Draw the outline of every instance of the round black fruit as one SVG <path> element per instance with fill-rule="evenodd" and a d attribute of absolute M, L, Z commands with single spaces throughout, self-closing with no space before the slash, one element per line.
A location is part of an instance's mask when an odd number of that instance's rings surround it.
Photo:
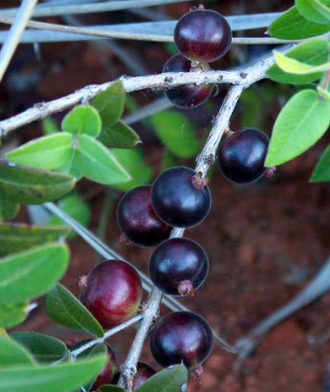
<path fill-rule="evenodd" d="M 161 243 L 153 252 L 149 263 L 149 274 L 154 284 L 162 291 L 166 294 L 173 295 L 192 296 L 195 290 L 199 288 L 207 277 L 209 264 L 207 255 L 202 247 L 194 241 L 184 238 L 172 238 Z"/>
<path fill-rule="evenodd" d="M 151 198 L 151 202 L 154 209 L 159 218 L 167 224 L 171 226 L 183 228 L 194 226 L 204 220 L 210 210 L 211 204 L 211 195 L 208 185 L 200 188 L 194 185 L 194 181 L 195 171 L 190 168 L 183 166 L 179 166 L 168 169 L 159 175 L 152 186 Z"/>
<path fill-rule="evenodd" d="M 269 143 L 269 139 L 267 135 L 261 131 L 256 129 L 250 128 L 235 132 L 226 139 L 220 146 L 218 153 L 218 165 L 223 174 L 230 180 L 235 183 L 242 184 L 247 184 L 257 180 L 265 173 L 266 169 L 264 165 Z"/>
<path fill-rule="evenodd" d="M 216 11 L 199 9 L 187 13 L 181 17 L 176 26 L 174 34 L 174 40 L 181 54 L 189 59 L 201 62 L 212 62 L 218 60 L 226 54 L 230 48 L 232 39 L 232 32 L 228 23 L 224 17 Z"/>
<path fill-rule="evenodd" d="M 208 323 L 200 316 L 191 312 L 182 311 L 170 313 L 160 320 L 155 326 L 151 334 L 150 345 L 152 354 L 154 358 L 160 366 L 165 367 L 183 363 L 190 370 L 195 368 L 205 361 L 212 351 L 213 345 L 213 338 L 212 331 Z"/>
<path fill-rule="evenodd" d="M 136 187 L 125 194 L 119 202 L 117 210 L 117 222 L 120 229 L 124 236 L 133 243 L 137 245 L 146 247 L 155 246 L 169 237 L 169 235 L 171 228 L 159 219 L 156 214 L 151 205 L 151 185 L 146 185 L 144 186 Z"/>
<path fill-rule="evenodd" d="M 193 84 L 185 84 L 187 85 L 178 86 L 164 91 L 165 96 L 169 99 L 172 104 L 177 107 L 183 109 L 194 108 L 204 103 L 210 96 L 213 90 L 213 86 L 209 84 L 203 84 L 199 85 Z M 208 64 L 204 63 L 193 68 L 190 60 L 179 54 L 172 57 L 165 63 L 163 72 L 198 72 L 211 70 Z"/>

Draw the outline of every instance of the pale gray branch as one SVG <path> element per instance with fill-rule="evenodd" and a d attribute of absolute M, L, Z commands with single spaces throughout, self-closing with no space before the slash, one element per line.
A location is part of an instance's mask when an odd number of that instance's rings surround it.
<path fill-rule="evenodd" d="M 20 40 L 20 38 L 25 28 L 33 10 L 38 0 L 23 0 L 16 17 L 13 21 L 12 27 L 11 27 L 6 40 L 0 52 L 0 83 L 13 55 Z"/>

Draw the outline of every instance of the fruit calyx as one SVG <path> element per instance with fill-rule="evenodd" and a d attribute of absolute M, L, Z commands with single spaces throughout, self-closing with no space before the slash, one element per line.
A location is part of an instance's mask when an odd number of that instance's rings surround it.
<path fill-rule="evenodd" d="M 179 283 L 178 287 L 178 291 L 181 296 L 184 297 L 192 297 L 195 295 L 195 291 L 193 285 L 190 281 L 186 280 Z"/>

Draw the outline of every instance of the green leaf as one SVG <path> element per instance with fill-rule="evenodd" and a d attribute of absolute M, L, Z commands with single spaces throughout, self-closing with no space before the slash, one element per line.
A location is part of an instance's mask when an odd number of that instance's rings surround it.
<path fill-rule="evenodd" d="M 330 146 L 328 146 L 326 150 L 324 152 L 317 164 L 312 175 L 310 182 L 325 182 L 330 181 Z"/>
<path fill-rule="evenodd" d="M 111 151 L 105 147 L 100 142 L 89 136 L 84 134 L 79 136 L 79 137 L 75 160 L 76 164 L 80 167 L 83 172 L 85 177 L 93 181 L 107 185 L 111 185 L 130 181 L 131 177 L 124 167 L 119 162 Z"/>
<path fill-rule="evenodd" d="M 46 310 L 50 318 L 59 324 L 75 329 L 83 330 L 95 336 L 100 337 L 104 336 L 104 331 L 100 324 L 83 304 L 75 298 L 75 296 L 63 286 L 58 284 L 52 291 L 48 293 L 46 300 Z"/>
<path fill-rule="evenodd" d="M 110 127 L 103 127 L 102 132 L 100 136 L 100 140 L 104 145 L 108 147 L 121 148 L 134 148 L 140 141 L 138 134 L 130 127 L 121 121 L 119 121 Z"/>
<path fill-rule="evenodd" d="M 107 358 L 105 355 L 74 362 L 62 363 L 55 366 L 49 365 L 40 365 L 35 367 L 27 366 L 4 367 L 0 369 L 0 392 L 72 392 L 89 381 L 98 374 L 102 370 L 106 363 Z"/>
<path fill-rule="evenodd" d="M 317 142 L 328 129 L 330 122 L 330 102 L 319 98 L 316 92 L 312 90 L 302 90 L 290 99 L 280 113 L 275 123 L 265 164 L 267 166 L 272 166 L 281 164 L 290 160 L 301 154 Z"/>
<path fill-rule="evenodd" d="M 33 140 L 6 154 L 7 159 L 13 162 L 35 168 L 48 170 L 57 168 L 64 164 L 70 157 L 72 153 L 73 135 L 69 133 L 63 132 L 43 137 Z"/>
<path fill-rule="evenodd" d="M 14 304 L 0 304 L 0 327 L 7 328 L 11 328 L 19 324 L 20 324 L 26 319 L 27 315 L 27 309 L 28 305 L 27 301 L 22 303 Z"/>
<path fill-rule="evenodd" d="M 179 157 L 185 158 L 194 157 L 200 148 L 200 144 L 196 138 L 192 124 L 186 117 L 180 113 L 173 110 L 166 110 L 153 115 L 151 119 L 156 132 L 160 139 L 173 154 Z"/>
<path fill-rule="evenodd" d="M 63 276 L 68 266 L 69 260 L 69 250 L 66 245 L 56 244 L 49 244 L 42 246 L 33 248 L 27 251 L 19 253 L 0 259 L 0 303 L 5 304 L 13 304 L 41 296 L 51 289 Z"/>
<path fill-rule="evenodd" d="M 79 194 L 74 192 L 63 198 L 57 203 L 58 207 L 77 221 L 84 226 L 87 226 L 90 220 L 91 214 L 90 208 L 88 204 L 83 201 Z M 64 226 L 65 224 L 61 219 L 54 215 L 52 215 L 47 223 L 47 226 Z M 72 239 L 77 236 L 74 230 L 71 230 L 67 238 L 68 239 Z"/>
<path fill-rule="evenodd" d="M 20 209 L 20 205 L 18 204 L 13 203 L 7 200 L 4 200 L 0 199 L 0 220 L 7 220 L 14 219 L 17 215 Z"/>
<path fill-rule="evenodd" d="M 67 227 L 50 227 L 46 228 L 42 227 L 15 223 L 8 223 L 0 222 L 0 256 L 5 256 L 10 254 L 19 252 L 23 250 L 31 248 L 35 246 L 57 241 L 65 237 L 69 233 L 70 229 Z"/>
<path fill-rule="evenodd" d="M 101 132 L 102 124 L 101 118 L 98 111 L 92 106 L 80 105 L 72 109 L 64 118 L 61 126 L 63 131 L 68 132 L 72 134 L 87 134 L 93 137 L 97 137 Z"/>
<path fill-rule="evenodd" d="M 55 338 L 41 333 L 35 332 L 14 332 L 10 334 L 11 338 L 18 342 L 28 350 L 39 363 L 52 363 L 66 356 L 68 352 L 65 344 L 61 341 Z"/>
<path fill-rule="evenodd" d="M 51 172 L 23 167 L 0 160 L 0 199 L 9 200 L 13 203 L 28 204 L 41 204 L 47 201 L 55 200 L 63 196 L 67 193 L 74 187 L 75 183 L 71 177 L 58 174 Z"/>
<path fill-rule="evenodd" d="M 69 175 L 76 179 L 77 181 L 81 179 L 83 177 L 83 173 L 80 167 L 77 165 L 76 160 L 76 153 L 77 151 L 75 147 L 72 151 L 71 155 L 67 162 L 56 170 L 58 172 L 62 174 Z"/>
<path fill-rule="evenodd" d="M 284 71 L 291 74 L 302 75 L 307 75 L 314 74 L 318 72 L 322 72 L 330 69 L 330 62 L 325 63 L 317 66 L 310 65 L 296 60 L 288 57 L 280 52 L 273 51 L 276 61 L 277 65 Z"/>
<path fill-rule="evenodd" d="M 102 123 L 102 127 L 107 129 L 111 127 L 118 122 L 122 115 L 124 110 L 125 100 L 125 91 L 122 82 L 118 80 L 110 84 L 110 86 L 103 92 L 97 95 L 97 97 L 90 102 L 98 111 L 101 117 Z"/>
<path fill-rule="evenodd" d="M 8 337 L 0 336 L 0 368 L 3 366 L 22 365 L 26 364 L 35 366 L 35 361 L 32 355 L 23 347 L 18 343 Z"/>
<path fill-rule="evenodd" d="M 44 134 L 49 135 L 54 134 L 58 132 L 60 132 L 60 130 L 58 126 L 54 120 L 50 117 L 47 117 L 42 120 L 42 127 Z"/>
<path fill-rule="evenodd" d="M 185 366 L 177 365 L 170 368 L 161 371 L 157 373 L 146 381 L 143 385 L 136 389 L 136 392 L 178 392 L 182 391 L 185 384 L 187 384 L 188 378 L 188 372 Z"/>
<path fill-rule="evenodd" d="M 330 0 L 322 0 L 322 2 L 318 0 L 296 0 L 295 2 L 299 12 L 306 19 L 316 23 L 323 24 L 329 24 L 330 18 L 330 9 L 326 6 L 330 6 Z"/>
<path fill-rule="evenodd" d="M 326 25 L 322 25 L 306 20 L 299 12 L 295 6 L 287 11 L 283 14 L 270 25 L 269 30 L 269 34 L 274 37 L 281 39 L 286 39 L 290 40 L 301 39 L 321 35 L 327 33 L 330 29 L 330 23 Z"/>
<path fill-rule="evenodd" d="M 150 182 L 153 172 L 150 166 L 146 164 L 143 158 L 143 154 L 137 149 L 132 150 L 122 149 L 112 149 L 111 151 L 118 161 L 122 164 L 133 179 L 131 181 L 124 183 L 112 185 L 112 187 L 122 191 L 127 191 L 133 188 L 144 184 Z"/>
<path fill-rule="evenodd" d="M 118 386 L 112 385 L 102 385 L 98 390 L 98 392 L 124 392 L 124 389 Z"/>
<path fill-rule="evenodd" d="M 292 49 L 288 52 L 286 52 L 286 57 L 290 58 L 311 66 L 320 65 L 327 61 L 329 54 L 329 44 L 327 40 L 321 39 L 316 38 L 302 43 Z M 281 83 L 296 84 L 304 84 L 309 83 L 321 78 L 323 74 L 322 72 L 307 75 L 303 76 L 298 75 L 298 76 L 287 73 L 282 70 L 275 63 L 268 71 L 268 76 L 273 80 Z"/>
<path fill-rule="evenodd" d="M 172 167 L 180 165 L 177 157 L 170 151 L 166 149 L 163 155 L 162 164 L 162 171 L 164 171 Z"/>

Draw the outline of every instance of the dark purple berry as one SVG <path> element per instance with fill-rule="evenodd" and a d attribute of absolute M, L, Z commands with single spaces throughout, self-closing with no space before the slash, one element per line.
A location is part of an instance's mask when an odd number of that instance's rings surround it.
<path fill-rule="evenodd" d="M 149 365 L 145 363 L 139 362 L 137 365 L 137 371 L 133 379 L 133 391 L 137 389 L 151 377 L 155 374 L 156 374 L 156 371 Z"/>
<path fill-rule="evenodd" d="M 235 132 L 226 139 L 220 146 L 218 153 L 218 166 L 225 176 L 234 183 L 245 184 L 255 181 L 261 177 L 266 171 L 264 164 L 267 153 L 269 143 L 269 139 L 267 135 L 261 131 L 256 129 L 250 128 Z"/>
<path fill-rule="evenodd" d="M 184 109 L 189 108 L 194 108 L 204 103 L 210 96 L 213 90 L 213 86 L 209 84 L 203 84 L 199 85 L 193 84 L 187 84 L 180 86 L 174 87 L 164 91 L 165 96 L 167 97 L 174 106 Z M 192 68 L 192 61 L 179 54 L 172 57 L 165 63 L 163 72 L 191 72 Z M 192 72 L 210 71 L 211 69 L 208 64 L 204 63 L 201 65 L 196 65 Z"/>
<path fill-rule="evenodd" d="M 208 185 L 201 188 L 196 187 L 193 182 L 194 181 L 195 171 L 188 167 L 180 166 L 168 169 L 159 175 L 152 186 L 151 201 L 154 209 L 159 218 L 167 224 L 171 226 L 184 228 L 194 226 L 204 220 L 210 210 L 211 204 L 211 195 Z"/>
<path fill-rule="evenodd" d="M 199 288 L 205 280 L 208 273 L 208 258 L 204 250 L 200 245 L 193 241 L 185 238 L 172 238 L 161 243 L 153 252 L 149 263 L 149 274 L 153 283 L 162 291 L 166 294 L 173 295 L 185 295 L 192 296 L 195 290 Z"/>
<path fill-rule="evenodd" d="M 145 185 L 133 189 L 126 193 L 119 202 L 117 210 L 117 222 L 120 229 L 125 237 L 132 242 L 137 245 L 149 247 L 150 246 L 155 246 L 169 237 L 169 235 L 171 228 L 159 219 L 156 214 L 151 205 L 151 185 Z"/>
<path fill-rule="evenodd" d="M 142 296 L 142 284 L 141 279 L 137 271 L 127 263 L 119 260 L 111 260 L 101 263 L 96 266 L 84 280 L 85 284 L 82 290 L 80 300 L 86 306 L 103 327 L 108 328 L 120 324 L 134 316 L 140 304 Z"/>
<path fill-rule="evenodd" d="M 228 23 L 224 17 L 216 11 L 199 9 L 187 13 L 181 17 L 176 26 L 174 34 L 174 40 L 181 54 L 189 59 L 201 62 L 212 62 L 218 60 L 226 54 L 230 48 L 232 39 L 232 32 Z"/>
<path fill-rule="evenodd" d="M 190 370 L 195 368 L 205 361 L 212 351 L 213 345 L 213 336 L 212 331 L 208 323 L 200 316 L 191 312 L 182 311 L 169 314 L 157 322 L 151 333 L 150 345 L 152 354 L 158 364 L 164 367 L 183 363 Z"/>

